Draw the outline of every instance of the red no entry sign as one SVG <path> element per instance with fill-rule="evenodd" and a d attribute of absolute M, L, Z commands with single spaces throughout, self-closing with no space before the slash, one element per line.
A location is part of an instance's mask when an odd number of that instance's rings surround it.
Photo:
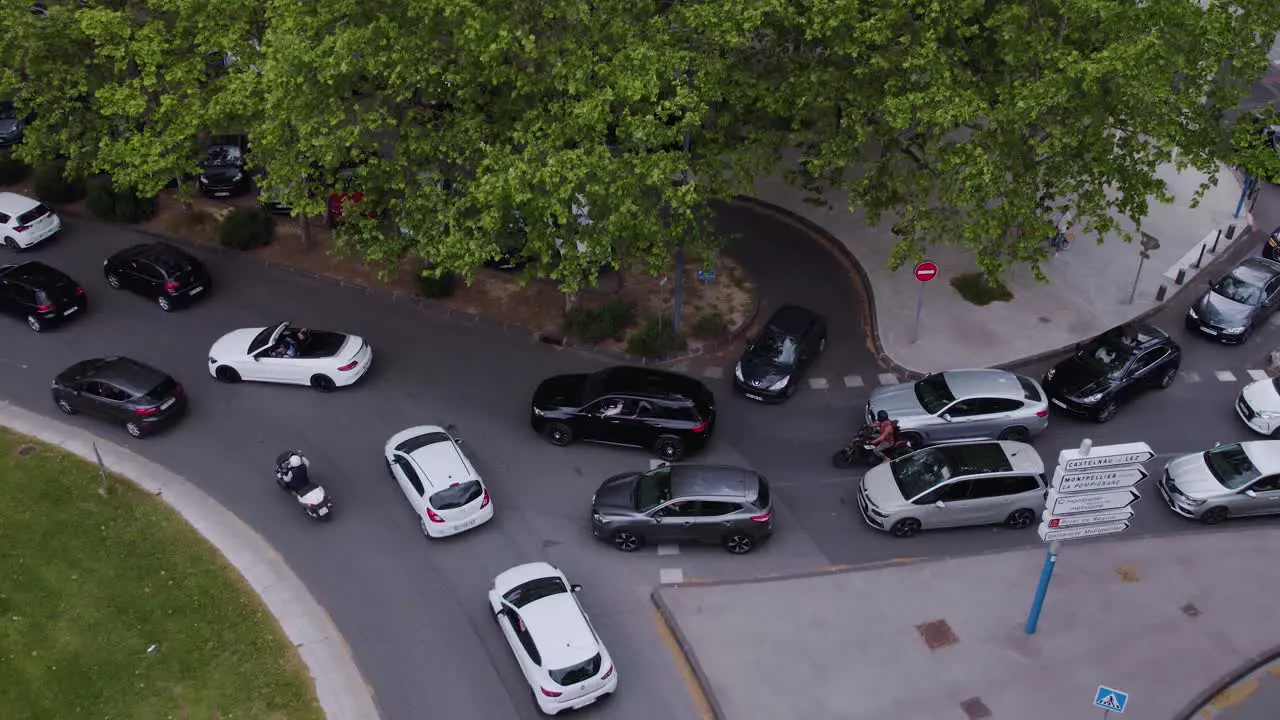
<path fill-rule="evenodd" d="M 927 282 L 935 278 L 939 271 L 938 266 L 931 261 L 924 261 L 915 266 L 913 272 L 915 279 L 921 282 Z"/>

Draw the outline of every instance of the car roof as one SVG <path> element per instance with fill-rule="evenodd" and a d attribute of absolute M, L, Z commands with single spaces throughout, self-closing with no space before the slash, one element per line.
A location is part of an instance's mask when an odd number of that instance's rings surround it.
<path fill-rule="evenodd" d="M 1229 274 L 1256 285 L 1261 285 L 1280 274 L 1280 264 L 1260 257 L 1250 257 L 1238 264 Z"/>
<path fill-rule="evenodd" d="M 672 465 L 671 484 L 671 498 L 704 497 L 724 497 L 740 501 L 745 498 L 748 486 L 755 477 L 755 473 L 744 468 L 724 465 Z"/>
<path fill-rule="evenodd" d="M 441 430 L 442 439 L 419 447 L 407 454 L 417 467 L 422 480 L 436 490 L 478 479 L 469 470 L 457 445 L 449 434 Z"/>
<path fill-rule="evenodd" d="M 1256 440 L 1240 443 L 1243 449 L 1253 463 L 1264 475 L 1280 472 L 1280 441 L 1272 440 Z"/>
<path fill-rule="evenodd" d="M 1095 339 L 1109 341 L 1114 344 L 1135 349 L 1142 348 L 1148 345 L 1169 340 L 1169 335 L 1155 326 L 1145 322 L 1135 321 L 1112 328 Z"/>
<path fill-rule="evenodd" d="M 994 369 L 962 369 L 943 372 L 944 378 L 952 393 L 959 399 L 970 397 L 1002 397 L 1024 400 L 1026 392 L 1020 384 L 1018 376 L 1007 371 Z"/>
<path fill-rule="evenodd" d="M 771 315 L 765 324 L 765 332 L 773 331 L 783 335 L 794 336 L 804 331 L 814 324 L 820 317 L 814 312 L 796 305 L 784 305 Z"/>
<path fill-rule="evenodd" d="M 600 651 L 596 638 L 572 592 L 566 582 L 566 592 L 540 598 L 519 608 L 518 612 L 539 651 L 543 667 L 549 669 L 561 669 L 569 667 L 589 659 Z"/>
<path fill-rule="evenodd" d="M 710 393 L 701 382 L 677 373 L 650 368 L 630 366 L 616 366 L 602 371 L 598 375 L 602 380 L 600 387 L 603 395 L 618 394 L 655 397 L 670 400 L 685 399 L 696 402 Z"/>
<path fill-rule="evenodd" d="M 145 259 L 155 261 L 159 263 L 176 263 L 181 264 L 193 262 L 195 258 L 188 252 L 168 242 L 158 241 L 157 242 L 137 244 L 124 249 L 116 253 L 111 258 L 115 260 L 132 259 Z"/>
<path fill-rule="evenodd" d="M 74 282 L 71 278 L 61 271 L 53 267 L 38 261 L 30 261 L 19 264 L 7 265 L 0 266 L 0 276 L 7 280 L 14 281 L 37 288 L 43 288 L 60 284 Z"/>
<path fill-rule="evenodd" d="M 949 466 L 957 471 L 947 479 L 990 473 L 1018 473 L 1041 474 L 1045 471 L 1043 461 L 1033 447 L 1025 443 L 1009 441 L 985 441 L 968 443 L 956 443 L 935 445 L 916 452 L 932 452 L 945 458 Z"/>
<path fill-rule="evenodd" d="M 0 212 L 10 215 L 19 215 L 40 205 L 39 201 L 16 193 L 8 192 L 0 192 Z"/>
<path fill-rule="evenodd" d="M 499 574 L 494 581 L 494 589 L 500 594 L 504 594 L 514 588 L 532 580 L 549 577 L 559 577 L 563 574 L 553 566 L 546 562 L 536 561 L 515 566 Z"/>
<path fill-rule="evenodd" d="M 145 394 L 169 378 L 166 374 L 141 362 L 125 357 L 111 357 L 98 360 L 84 361 L 67 370 L 78 370 L 70 380 L 102 380 L 138 395 Z"/>

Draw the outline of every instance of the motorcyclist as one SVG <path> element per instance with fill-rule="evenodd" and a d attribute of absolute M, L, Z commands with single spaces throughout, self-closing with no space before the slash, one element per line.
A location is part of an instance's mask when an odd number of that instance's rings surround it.
<path fill-rule="evenodd" d="M 301 455 L 295 452 L 290 454 L 279 469 L 285 488 L 296 493 L 309 485 L 309 476 L 308 467 Z"/>
<path fill-rule="evenodd" d="M 886 410 L 879 410 L 876 416 L 875 426 L 877 433 L 870 441 L 874 454 L 883 461 L 889 461 L 887 453 L 896 443 L 896 426 L 891 420 Z"/>

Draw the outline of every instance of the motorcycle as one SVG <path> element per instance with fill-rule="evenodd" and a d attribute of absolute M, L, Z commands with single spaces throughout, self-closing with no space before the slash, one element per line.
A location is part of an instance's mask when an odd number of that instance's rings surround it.
<path fill-rule="evenodd" d="M 278 486 L 282 489 L 291 492 L 297 501 L 304 509 L 308 516 L 317 520 L 327 520 L 332 518 L 332 500 L 322 487 L 310 481 L 309 476 L 310 461 L 300 451 L 292 450 L 283 453 L 278 456 L 276 466 L 276 478 Z M 286 465 L 289 458 L 295 454 L 302 458 L 303 465 L 308 469 L 308 483 L 297 490 L 289 487 L 287 479 L 290 474 L 290 468 Z"/>
<path fill-rule="evenodd" d="M 850 443 L 833 454 L 831 462 L 836 469 L 847 469 L 856 465 L 871 467 L 877 465 L 881 460 L 875 452 L 875 447 L 872 442 L 879 433 L 879 427 L 875 424 L 867 424 L 862 427 Z M 909 441 L 903 439 L 899 439 L 884 453 L 892 460 L 909 453 L 915 449 Z M 897 437 L 897 425 L 895 421 L 895 437 Z"/>

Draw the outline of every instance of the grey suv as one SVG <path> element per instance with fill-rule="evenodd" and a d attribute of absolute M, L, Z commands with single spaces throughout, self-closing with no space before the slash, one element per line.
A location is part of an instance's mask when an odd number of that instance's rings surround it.
<path fill-rule="evenodd" d="M 731 465 L 662 465 L 645 473 L 629 473 L 608 478 L 599 488 L 592 502 L 592 526 L 595 537 L 611 542 L 619 551 L 632 552 L 645 543 L 699 542 L 720 544 L 733 554 L 747 554 L 772 532 L 771 499 L 767 480 L 754 471 Z"/>
<path fill-rule="evenodd" d="M 866 408 L 867 422 L 873 422 L 878 412 L 884 409 L 899 426 L 899 436 L 916 448 L 935 443 L 997 439 L 1026 442 L 1047 428 L 1049 411 L 1047 398 L 1042 388 L 1032 379 L 1002 370 L 988 369 L 963 369 L 929 375 L 911 384 L 881 386 L 872 393 Z"/>

